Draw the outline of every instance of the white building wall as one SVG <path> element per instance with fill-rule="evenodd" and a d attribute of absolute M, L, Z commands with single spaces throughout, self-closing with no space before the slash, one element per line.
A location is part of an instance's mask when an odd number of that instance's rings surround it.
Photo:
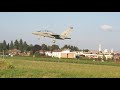
<path fill-rule="evenodd" d="M 61 58 L 61 52 L 52 52 L 52 57 L 56 57 Z"/>
<path fill-rule="evenodd" d="M 50 52 L 45 52 L 45 55 L 48 56 L 52 56 L 52 53 Z"/>
<path fill-rule="evenodd" d="M 111 60 L 113 57 L 113 55 L 105 55 L 107 61 L 109 57 Z M 103 58 L 103 55 L 98 55 L 98 57 Z"/>

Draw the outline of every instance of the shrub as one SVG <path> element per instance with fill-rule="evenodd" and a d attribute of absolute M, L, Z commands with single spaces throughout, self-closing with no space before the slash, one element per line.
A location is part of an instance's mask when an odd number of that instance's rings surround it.
<path fill-rule="evenodd" d="M 34 53 L 35 57 L 40 57 L 40 53 L 38 52 L 36 52 Z"/>
<path fill-rule="evenodd" d="M 1 61 L 0 62 L 0 70 L 8 69 L 12 69 L 15 68 L 9 61 L 3 60 Z"/>
<path fill-rule="evenodd" d="M 13 69 L 15 67 L 13 65 L 9 65 L 8 64 L 7 69 Z"/>

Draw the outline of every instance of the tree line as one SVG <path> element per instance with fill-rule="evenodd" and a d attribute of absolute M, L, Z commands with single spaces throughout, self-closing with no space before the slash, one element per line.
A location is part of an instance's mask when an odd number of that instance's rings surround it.
<path fill-rule="evenodd" d="M 31 45 L 33 44 L 28 45 L 27 42 L 22 40 L 23 39 L 17 40 L 17 39 L 14 41 L 9 42 L 11 43 L 7 43 L 4 39 L 2 43 L 0 43 L 0 49 L 1 53 L 3 50 L 8 51 L 9 50 L 16 49 L 21 51 L 21 53 L 29 51 L 33 51 L 33 52 L 37 51 L 42 50 L 52 51 L 57 50 L 70 49 L 72 51 L 79 51 L 79 48 L 76 46 L 69 45 L 65 45 L 61 48 L 57 45 L 54 44 L 51 46 L 45 44 L 39 45 L 35 44 L 37 45 Z"/>
<path fill-rule="evenodd" d="M 0 51 L 6 50 L 4 51 L 15 49 L 22 51 L 20 52 L 30 51 L 32 49 L 33 45 L 31 44 L 32 45 L 28 45 L 26 41 L 23 41 L 21 38 L 18 42 L 18 40 L 13 41 L 15 42 L 11 41 L 10 43 L 7 43 L 4 39 L 2 43 L 0 43 Z"/>

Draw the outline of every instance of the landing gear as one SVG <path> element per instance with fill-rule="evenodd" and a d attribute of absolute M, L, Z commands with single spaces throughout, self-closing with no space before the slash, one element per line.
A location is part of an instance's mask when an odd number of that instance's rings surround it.
<path fill-rule="evenodd" d="M 54 43 L 57 41 L 53 40 L 53 44 Z"/>
<path fill-rule="evenodd" d="M 54 37 L 53 42 L 54 44 L 56 41 Z"/>
<path fill-rule="evenodd" d="M 43 36 L 38 36 L 38 40 L 39 40 L 44 38 L 45 40 L 45 36 L 41 37 Z"/>
<path fill-rule="evenodd" d="M 40 36 L 36 36 L 38 37 L 38 41 L 39 40 L 42 38 Z"/>

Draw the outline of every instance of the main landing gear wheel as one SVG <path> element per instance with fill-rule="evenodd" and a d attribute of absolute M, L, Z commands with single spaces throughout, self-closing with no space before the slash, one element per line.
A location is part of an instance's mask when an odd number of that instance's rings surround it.
<path fill-rule="evenodd" d="M 53 44 L 54 43 L 57 41 L 53 40 Z"/>

